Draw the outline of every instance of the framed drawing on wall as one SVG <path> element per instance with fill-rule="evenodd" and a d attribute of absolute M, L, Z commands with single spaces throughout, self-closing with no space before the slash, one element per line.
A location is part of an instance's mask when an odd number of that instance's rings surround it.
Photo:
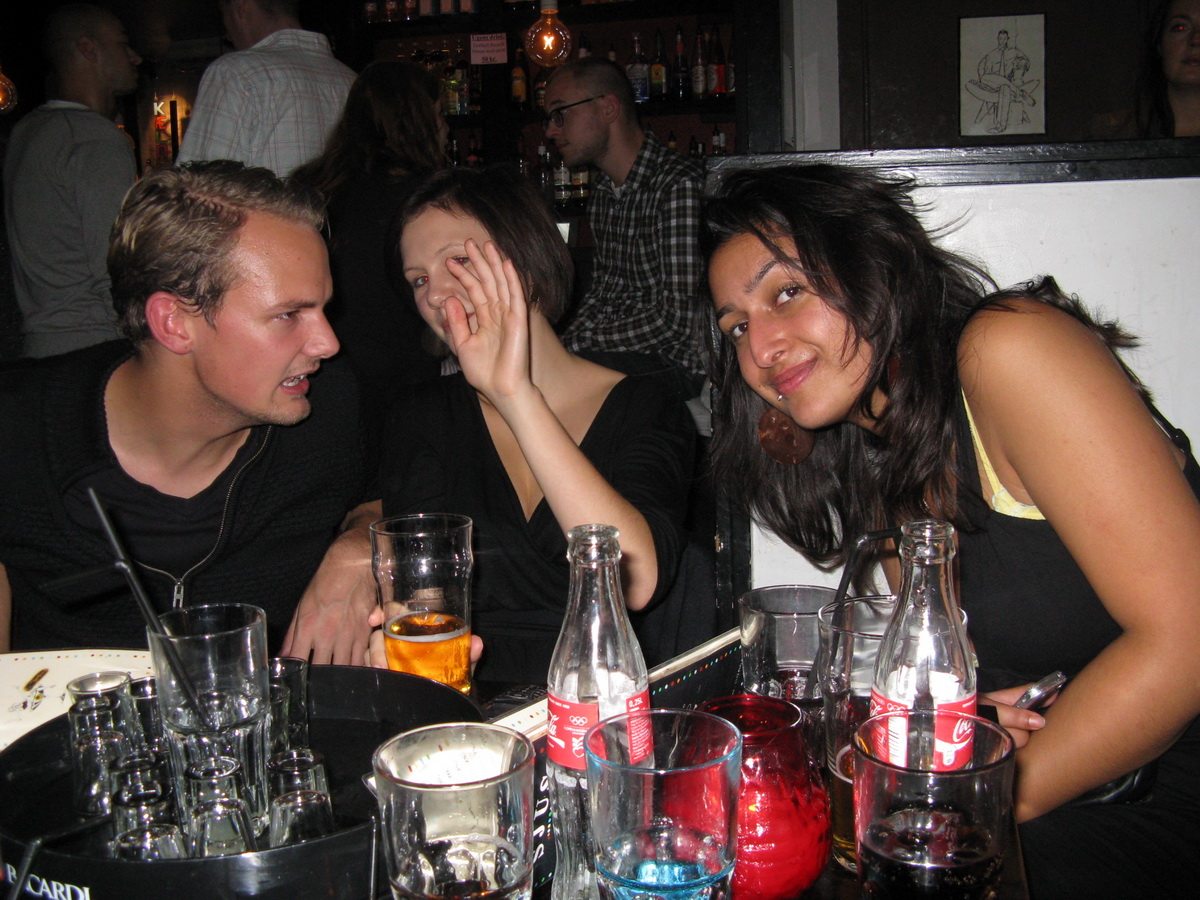
<path fill-rule="evenodd" d="M 960 18 L 960 135 L 965 136 L 1045 134 L 1045 43 L 1044 14 Z"/>

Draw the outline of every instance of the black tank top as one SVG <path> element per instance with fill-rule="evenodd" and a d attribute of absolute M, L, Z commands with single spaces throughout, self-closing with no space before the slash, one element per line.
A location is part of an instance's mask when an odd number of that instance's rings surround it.
<path fill-rule="evenodd" d="M 993 511 L 985 502 L 964 403 L 960 395 L 956 408 L 960 516 L 965 522 L 958 535 L 958 558 L 961 602 L 968 615 L 968 628 L 979 660 L 978 686 L 981 693 L 1032 681 L 1058 669 L 1073 677 L 1122 632 L 1048 521 L 1016 518 Z M 1152 413 L 1174 443 L 1188 455 L 1184 473 L 1194 494 L 1200 498 L 1200 468 L 1190 451 L 1188 438 L 1151 407 Z"/>

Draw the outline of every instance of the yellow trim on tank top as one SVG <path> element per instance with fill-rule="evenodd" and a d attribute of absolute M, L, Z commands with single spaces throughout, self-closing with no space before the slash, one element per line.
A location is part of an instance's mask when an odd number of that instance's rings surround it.
<path fill-rule="evenodd" d="M 1035 505 L 1024 503 L 1015 499 L 1007 489 L 1001 484 L 987 455 L 975 425 L 972 414 L 964 392 L 963 399 L 974 448 L 982 465 L 982 475 L 991 494 L 989 505 L 996 513 L 1022 519 L 1044 521 L 1045 517 Z"/>

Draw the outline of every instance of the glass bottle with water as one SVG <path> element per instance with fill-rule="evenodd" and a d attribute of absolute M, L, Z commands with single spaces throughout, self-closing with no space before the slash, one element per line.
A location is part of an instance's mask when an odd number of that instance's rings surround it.
<path fill-rule="evenodd" d="M 880 642 L 871 692 L 871 714 L 904 709 L 976 713 L 976 672 L 957 600 L 950 566 L 955 552 L 953 525 L 929 518 L 904 524 L 899 550 L 902 564 L 901 588 L 895 612 Z M 936 718 L 934 736 L 907 731 L 902 720 L 896 722 L 877 752 L 896 765 L 913 765 L 943 770 L 958 769 L 970 759 L 971 736 L 960 720 Z"/>
<path fill-rule="evenodd" d="M 583 736 L 595 722 L 621 712 L 649 708 L 648 678 L 644 660 L 626 611 L 620 580 L 618 530 L 609 525 L 589 524 L 572 528 L 568 534 L 568 555 L 571 571 L 568 605 L 548 674 L 548 713 L 547 759 L 556 860 L 552 891 L 553 900 L 599 898 L 592 847 Z"/>

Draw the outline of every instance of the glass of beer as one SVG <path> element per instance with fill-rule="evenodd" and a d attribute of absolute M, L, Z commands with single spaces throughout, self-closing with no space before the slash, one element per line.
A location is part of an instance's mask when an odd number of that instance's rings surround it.
<path fill-rule="evenodd" d="M 470 693 L 470 583 L 473 560 L 471 543 L 473 522 L 468 516 L 440 513 L 427 513 L 383 518 L 370 525 L 373 570 L 379 602 L 386 614 L 383 630 L 389 669 L 426 677 L 456 688 L 464 693 Z"/>
<path fill-rule="evenodd" d="M 856 730 L 869 715 L 870 695 L 878 648 L 896 605 L 895 596 L 876 595 L 844 599 L 827 604 L 817 613 L 820 638 L 819 677 L 824 706 L 825 738 L 824 757 L 832 799 L 833 854 L 838 863 L 851 872 L 856 872 L 853 798 L 854 756 L 852 746 Z"/>

